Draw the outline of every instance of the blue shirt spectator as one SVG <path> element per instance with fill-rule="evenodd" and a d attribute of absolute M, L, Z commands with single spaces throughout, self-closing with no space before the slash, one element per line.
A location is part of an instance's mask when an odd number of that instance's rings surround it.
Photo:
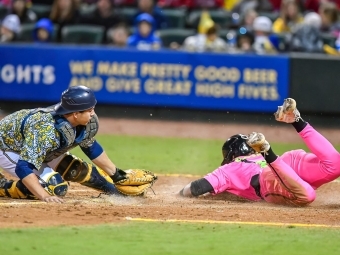
<path fill-rule="evenodd" d="M 155 22 L 155 28 L 156 30 L 163 29 L 168 27 L 168 23 L 160 8 L 154 5 L 154 1 L 152 0 L 138 0 L 138 11 L 134 16 L 134 24 L 136 24 L 136 19 L 139 15 L 143 13 L 147 13 L 151 15 L 154 18 Z"/>
<path fill-rule="evenodd" d="M 36 24 L 33 33 L 33 38 L 34 42 L 45 43 L 51 42 L 52 41 L 53 31 L 53 24 L 50 19 L 44 18 L 42 19 L 40 19 Z"/>
<path fill-rule="evenodd" d="M 150 15 L 146 13 L 144 13 L 139 15 L 136 19 L 136 29 L 135 33 L 128 38 L 127 45 L 135 47 L 140 50 L 146 50 L 159 49 L 161 46 L 161 41 L 159 37 L 155 35 L 154 28 L 154 22 L 155 22 L 154 18 Z"/>

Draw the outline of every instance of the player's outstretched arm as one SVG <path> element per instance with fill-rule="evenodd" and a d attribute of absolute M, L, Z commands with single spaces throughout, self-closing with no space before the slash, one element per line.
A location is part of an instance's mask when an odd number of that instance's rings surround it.
<path fill-rule="evenodd" d="M 43 201 L 48 202 L 53 202 L 62 203 L 64 200 L 56 196 L 52 196 L 46 192 L 46 190 L 42 187 L 33 171 L 33 169 L 35 169 L 34 165 L 24 160 L 19 160 L 17 163 L 16 167 L 15 172 L 29 191 L 37 198 Z"/>
<path fill-rule="evenodd" d="M 199 179 L 190 183 L 183 188 L 179 193 L 181 196 L 186 197 L 196 197 L 204 194 L 210 192 L 214 191 L 213 187 L 212 186 L 205 178 L 200 178 L 202 179 Z"/>
<path fill-rule="evenodd" d="M 191 183 L 190 183 L 186 185 L 179 193 L 181 196 L 186 197 L 191 197 L 193 196 L 191 192 Z"/>
<path fill-rule="evenodd" d="M 150 171 L 143 169 L 134 169 L 122 170 L 116 167 L 108 157 L 104 150 L 101 155 L 91 161 L 96 165 L 103 170 L 104 170 L 111 179 L 115 185 L 116 189 L 121 193 L 125 195 L 132 196 L 136 196 L 145 194 L 146 190 L 149 188 L 151 188 L 157 179 L 156 175 Z"/>
<path fill-rule="evenodd" d="M 56 196 L 52 196 L 48 194 L 40 184 L 38 180 L 38 179 L 34 173 L 32 173 L 23 178 L 22 180 L 23 184 L 27 187 L 29 191 L 39 199 L 45 202 L 52 202 L 61 203 L 65 202 L 60 198 Z"/>
<path fill-rule="evenodd" d="M 103 170 L 110 176 L 114 175 L 116 172 L 116 167 L 115 165 L 110 159 L 107 155 L 105 151 L 103 151 L 99 156 L 94 159 L 92 159 L 92 162 L 97 166 Z"/>
<path fill-rule="evenodd" d="M 100 144 L 95 140 L 89 147 L 79 146 L 82 150 L 93 163 L 100 168 L 110 176 L 112 176 L 117 173 L 116 168 L 116 166 L 115 165 L 107 155 L 106 153 Z"/>

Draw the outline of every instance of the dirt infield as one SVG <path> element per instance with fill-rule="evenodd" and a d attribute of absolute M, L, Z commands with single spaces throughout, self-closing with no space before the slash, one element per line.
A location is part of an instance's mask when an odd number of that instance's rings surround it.
<path fill-rule="evenodd" d="M 154 187 L 155 194 L 150 190 L 145 198 L 129 198 L 102 196 L 98 197 L 99 192 L 91 190 L 76 183 L 72 183 L 64 204 L 46 204 L 38 201 L 16 200 L 0 198 L 0 227 L 25 227 L 96 224 L 102 223 L 123 222 L 128 217 L 136 218 L 169 219 L 240 221 L 263 222 L 274 222 L 340 225 L 340 182 L 334 182 L 323 186 L 317 192 L 317 200 L 307 208 L 294 208 L 271 205 L 264 202 L 249 202 L 228 194 L 214 196 L 210 195 L 195 199 L 187 199 L 178 197 L 177 192 L 185 185 L 198 177 L 172 176 L 160 176 Z M 252 126 L 189 123 L 185 122 L 170 122 L 115 119 L 101 119 L 101 126 L 100 133 L 136 135 L 149 135 L 156 136 L 212 138 L 224 140 L 229 135 L 240 132 L 248 133 L 252 131 L 259 131 L 264 132 L 269 140 L 274 142 L 299 142 L 297 135 L 289 125 L 264 126 L 256 125 Z M 340 143 L 340 130 L 318 130 L 334 143 Z"/>

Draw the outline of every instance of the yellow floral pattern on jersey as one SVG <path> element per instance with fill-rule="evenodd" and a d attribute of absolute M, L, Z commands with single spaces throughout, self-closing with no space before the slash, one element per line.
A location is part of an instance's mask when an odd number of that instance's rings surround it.
<path fill-rule="evenodd" d="M 21 124 L 24 119 L 30 112 L 27 108 L 16 112 L 7 116 L 0 121 L 0 150 L 14 151 L 20 154 L 20 159 L 28 162 L 34 165 L 38 169 L 40 168 L 42 163 L 44 160 L 47 153 L 54 150 L 58 149 L 60 145 L 60 136 L 58 132 L 54 127 L 54 119 L 50 113 L 38 112 L 28 117 L 23 128 L 23 137 L 21 133 Z"/>

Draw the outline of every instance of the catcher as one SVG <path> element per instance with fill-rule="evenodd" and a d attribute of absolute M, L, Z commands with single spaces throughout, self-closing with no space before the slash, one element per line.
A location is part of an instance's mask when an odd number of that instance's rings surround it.
<path fill-rule="evenodd" d="M 281 156 L 277 156 L 273 151 L 270 145 L 265 139 L 263 134 L 254 132 L 247 136 L 243 135 L 235 135 L 229 138 L 222 147 L 223 159 L 221 166 L 211 173 L 207 174 L 204 178 L 191 182 L 180 191 L 180 195 L 185 196 L 198 196 L 209 192 L 213 194 L 221 193 L 225 191 L 253 201 L 264 200 L 270 203 L 285 205 L 305 206 L 314 201 L 316 196 L 315 191 L 318 187 L 335 179 L 340 176 L 340 155 L 328 140 L 319 133 L 310 125 L 302 119 L 299 112 L 296 107 L 296 103 L 294 99 L 289 98 L 284 101 L 283 106 L 279 106 L 277 112 L 274 114 L 277 121 L 291 123 L 312 153 L 308 153 L 303 150 L 294 150 L 286 152 Z"/>
<path fill-rule="evenodd" d="M 92 90 L 84 86 L 73 86 L 64 91 L 61 96 L 61 102 L 48 108 L 24 109 L 13 113 L 0 120 L 0 167 L 14 177 L 18 177 L 19 181 L 7 180 L 0 172 L 0 197 L 39 199 L 46 202 L 54 202 L 61 203 L 68 190 L 68 182 L 75 182 L 108 194 L 141 195 L 145 194 L 146 190 L 158 179 L 152 172 L 139 169 L 132 169 L 124 171 L 116 167 L 114 163 L 110 160 L 102 147 L 95 139 L 99 126 L 99 122 L 94 110 L 97 101 Z M 93 163 L 88 163 L 67 152 L 79 145 L 82 150 Z"/>

